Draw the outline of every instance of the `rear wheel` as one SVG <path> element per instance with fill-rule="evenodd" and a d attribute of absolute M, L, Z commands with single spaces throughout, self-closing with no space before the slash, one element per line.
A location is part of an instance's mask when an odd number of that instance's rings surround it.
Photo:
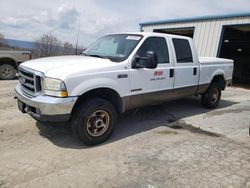
<path fill-rule="evenodd" d="M 94 145 L 99 144 L 103 142 L 109 138 L 113 132 L 115 124 L 117 117 L 117 113 L 114 107 L 111 103 L 104 99 L 98 98 L 94 98 L 96 99 L 91 99 L 82 104 L 79 105 L 78 108 L 73 115 L 71 122 L 72 130 L 75 136 L 79 139 L 86 145 Z"/>
<path fill-rule="evenodd" d="M 201 99 L 201 101 L 204 107 L 211 109 L 212 108 L 216 108 L 218 105 L 220 101 L 221 95 L 221 86 L 220 88 L 219 84 L 215 83 L 212 82 L 206 92 L 202 94 Z"/>
<path fill-rule="evenodd" d="M 15 78 L 16 74 L 16 70 L 14 66 L 7 64 L 4 64 L 0 65 L 0 79 L 6 80 L 10 80 Z"/>

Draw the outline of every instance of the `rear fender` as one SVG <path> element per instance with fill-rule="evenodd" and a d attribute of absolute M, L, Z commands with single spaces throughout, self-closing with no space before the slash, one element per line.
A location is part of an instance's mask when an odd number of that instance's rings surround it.
<path fill-rule="evenodd" d="M 225 78 L 225 73 L 223 69 L 217 69 L 212 75 L 210 78 L 210 83 L 211 83 L 214 77 L 217 76 L 223 76 L 224 80 Z"/>

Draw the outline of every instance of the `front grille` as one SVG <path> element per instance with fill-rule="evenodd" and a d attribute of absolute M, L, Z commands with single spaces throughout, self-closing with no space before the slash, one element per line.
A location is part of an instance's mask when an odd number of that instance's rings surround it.
<path fill-rule="evenodd" d="M 19 67 L 19 72 L 18 70 L 19 76 L 19 80 L 21 84 L 22 88 L 21 89 L 26 93 L 30 95 L 35 96 L 40 90 L 41 92 L 41 77 L 30 71 L 22 67 Z"/>

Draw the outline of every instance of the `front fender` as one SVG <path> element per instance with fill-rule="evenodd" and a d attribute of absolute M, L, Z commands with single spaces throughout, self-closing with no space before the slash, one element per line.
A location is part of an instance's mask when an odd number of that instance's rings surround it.
<path fill-rule="evenodd" d="M 109 78 L 95 78 L 87 80 L 86 80 L 77 85 L 75 86 L 77 87 L 72 88 L 71 93 L 70 91 L 70 96 L 79 96 L 91 90 L 101 88 L 109 88 L 115 90 L 121 97 L 125 94 L 122 93 L 126 92 L 122 88 L 121 84 L 114 80 Z"/>

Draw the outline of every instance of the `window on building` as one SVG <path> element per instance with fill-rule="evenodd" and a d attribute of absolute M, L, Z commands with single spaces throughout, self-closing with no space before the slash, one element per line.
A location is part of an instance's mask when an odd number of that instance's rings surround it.
<path fill-rule="evenodd" d="M 177 63 L 186 63 L 193 62 L 193 60 L 191 48 L 188 40 L 184 39 L 178 39 L 174 38 L 173 41 L 174 46 L 177 60 Z"/>

